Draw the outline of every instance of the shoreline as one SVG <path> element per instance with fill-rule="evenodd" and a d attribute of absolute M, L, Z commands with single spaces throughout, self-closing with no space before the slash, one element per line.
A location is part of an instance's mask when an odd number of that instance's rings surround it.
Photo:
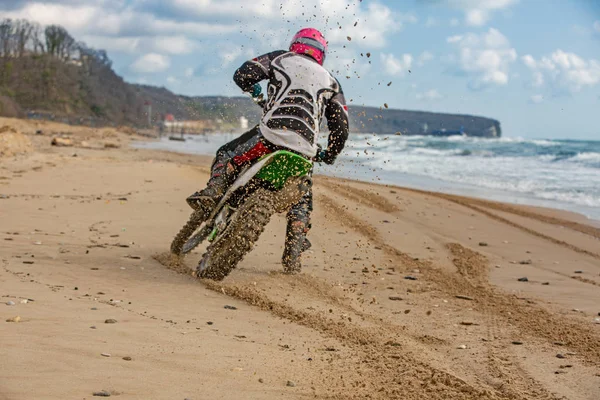
<path fill-rule="evenodd" d="M 341 158 L 334 166 L 316 166 L 315 176 L 323 176 L 377 185 L 387 185 L 396 187 L 457 196 L 469 197 L 517 206 L 552 210 L 568 213 L 579 216 L 588 223 L 596 227 L 600 227 L 600 217 L 593 216 L 586 213 L 590 207 L 573 204 L 564 204 L 554 200 L 535 198 L 525 193 L 505 192 L 495 189 L 480 187 L 472 185 L 446 181 L 434 177 L 413 175 L 404 173 L 393 174 L 389 172 L 382 172 L 376 177 L 366 175 L 362 177 L 351 166 L 352 162 Z M 146 140 L 131 144 L 133 148 L 159 150 L 183 154 L 204 156 L 212 158 L 220 143 L 207 143 L 208 150 L 204 154 L 192 151 L 186 151 L 181 148 L 181 142 L 176 143 L 170 148 L 161 147 L 165 144 L 159 137 L 152 140 Z M 402 177 L 403 183 L 393 182 L 390 175 L 398 175 Z M 233 138 L 232 134 L 217 134 L 228 140 Z"/>
<path fill-rule="evenodd" d="M 127 147 L 141 138 L 112 131 L 73 130 L 64 135 L 75 144 L 71 147 L 50 146 L 51 137 L 67 131 L 61 126 L 43 125 L 43 135 L 35 135 L 36 125 L 18 127 L 32 143 L 29 153 L 0 159 L 0 297 L 0 326 L 6 337 L 1 368 L 0 399 L 90 398 L 102 390 L 122 399 L 149 398 L 363 399 L 530 400 L 545 398 L 594 399 L 600 387 L 600 308 L 600 230 L 565 212 L 321 176 L 315 176 L 315 205 L 309 237 L 313 246 L 303 257 L 303 273 L 292 276 L 282 275 L 280 262 L 285 232 L 285 215 L 275 215 L 253 250 L 223 282 L 201 281 L 190 275 L 205 247 L 189 255 L 177 272 L 156 261 L 169 250 L 170 241 L 191 214 L 184 198 L 203 186 L 208 177 L 210 157 Z"/>

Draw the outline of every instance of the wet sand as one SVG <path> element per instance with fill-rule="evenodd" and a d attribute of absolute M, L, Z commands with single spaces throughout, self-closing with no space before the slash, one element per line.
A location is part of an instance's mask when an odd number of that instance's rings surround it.
<path fill-rule="evenodd" d="M 90 399 L 104 391 L 120 399 L 303 399 L 600 399 L 600 299 L 600 230 L 577 215 L 560 211 L 511 205 L 458 196 L 321 177 L 315 178 L 315 209 L 310 237 L 314 247 L 305 255 L 302 275 L 283 276 L 280 263 L 286 220 L 280 215 L 274 217 L 256 247 L 224 282 L 198 281 L 184 268 L 174 272 L 154 259 L 168 250 L 171 239 L 190 215 L 184 198 L 206 184 L 209 158 L 128 148 L 137 135 L 109 130 L 95 130 L 0 119 L 0 126 L 12 124 L 33 142 L 30 153 L 0 158 L 0 333 L 0 399 Z M 61 132 L 73 140 L 74 147 L 50 147 L 51 138 Z M 185 258 L 187 267 L 194 268 L 204 247 Z M 20 322 L 5 322 L 17 316 Z"/>

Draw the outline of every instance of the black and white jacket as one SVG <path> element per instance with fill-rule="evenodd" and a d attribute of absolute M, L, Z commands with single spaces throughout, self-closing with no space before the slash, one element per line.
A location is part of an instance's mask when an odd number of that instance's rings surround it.
<path fill-rule="evenodd" d="M 251 92 L 254 85 L 263 80 L 268 80 L 268 102 L 264 108 L 264 113 L 260 123 L 260 129 L 265 139 L 276 145 L 288 148 L 310 157 L 316 156 L 321 123 L 324 115 L 327 120 L 329 131 L 328 152 L 332 162 L 342 150 L 349 133 L 348 111 L 340 83 L 324 68 L 311 58 L 307 56 L 281 50 L 265 54 L 243 64 L 234 74 L 234 81 L 244 92 Z"/>

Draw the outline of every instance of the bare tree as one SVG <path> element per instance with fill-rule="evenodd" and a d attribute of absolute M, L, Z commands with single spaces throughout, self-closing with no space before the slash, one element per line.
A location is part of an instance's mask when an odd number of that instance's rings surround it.
<path fill-rule="evenodd" d="M 13 33 L 15 44 L 15 56 L 22 57 L 25 55 L 27 47 L 30 46 L 33 32 L 34 30 L 34 25 L 26 20 L 17 20 L 14 24 Z"/>
<path fill-rule="evenodd" d="M 55 25 L 51 25 L 45 28 L 45 35 L 46 49 L 47 53 L 64 60 L 68 59 L 75 50 L 75 41 L 71 35 L 61 26 Z"/>
<path fill-rule="evenodd" d="M 37 23 L 33 23 L 32 34 L 32 42 L 33 50 L 34 54 L 43 54 L 46 52 L 45 48 L 45 44 L 44 31 L 41 25 Z"/>
<path fill-rule="evenodd" d="M 11 45 L 13 29 L 13 23 L 11 19 L 5 19 L 0 22 L 0 54 L 4 57 L 9 57 L 11 52 Z"/>

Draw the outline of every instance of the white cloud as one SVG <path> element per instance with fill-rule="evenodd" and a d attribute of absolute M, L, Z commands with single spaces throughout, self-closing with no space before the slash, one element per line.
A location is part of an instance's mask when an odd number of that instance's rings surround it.
<path fill-rule="evenodd" d="M 533 71 L 531 86 L 537 88 L 537 87 L 541 87 L 543 86 L 545 82 L 544 77 L 542 72 L 538 71 Z"/>
<path fill-rule="evenodd" d="M 27 3 L 23 8 L 13 11 L 3 13 L 6 18 L 23 18 L 38 22 L 43 25 L 58 24 L 64 26 L 67 30 L 74 31 L 80 30 L 89 26 L 95 23 L 95 18 L 98 10 L 92 6 L 86 6 L 74 7 L 66 5 L 45 3 Z"/>
<path fill-rule="evenodd" d="M 280 47 L 283 42 L 287 42 L 295 29 L 308 25 L 321 29 L 331 44 L 347 44 L 347 36 L 352 37 L 352 45 L 372 48 L 385 46 L 387 36 L 400 28 L 406 23 L 416 23 L 417 19 L 414 15 L 397 13 L 379 2 L 350 2 L 342 0 L 305 0 L 300 4 L 295 1 L 286 1 L 264 0 L 252 2 L 245 0 L 174 0 L 169 3 L 169 7 L 183 15 L 197 19 L 214 20 L 215 16 L 232 19 L 231 25 L 239 29 L 240 21 L 247 32 L 256 32 L 256 40 L 263 41 L 271 46 Z"/>
<path fill-rule="evenodd" d="M 466 14 L 465 18 L 467 25 L 474 26 L 480 26 L 484 25 L 489 17 L 486 11 L 479 9 L 466 10 Z"/>
<path fill-rule="evenodd" d="M 61 24 L 76 38 L 85 40 L 92 47 L 107 49 L 110 57 L 114 52 L 130 54 L 138 58 L 130 67 L 131 71 L 164 70 L 176 61 L 176 56 L 192 53 L 201 47 L 208 64 L 192 71 L 193 75 L 229 65 L 242 57 L 250 57 L 247 47 L 240 52 L 223 46 L 228 42 L 251 42 L 255 47 L 265 51 L 271 49 L 286 48 L 293 33 L 298 29 L 307 25 L 316 27 L 324 33 L 330 44 L 330 51 L 326 66 L 334 65 L 349 71 L 348 75 L 361 74 L 369 69 L 369 61 L 359 56 L 360 52 L 373 51 L 387 46 L 390 35 L 402 29 L 404 25 L 418 23 L 416 15 L 396 12 L 381 1 L 364 2 L 341 0 L 305 0 L 300 4 L 295 1 L 265 0 L 250 2 L 246 0 L 174 0 L 167 2 L 159 0 L 12 0 L 16 6 L 10 11 L 3 12 L 1 17 L 14 18 L 25 18 L 44 24 Z M 142 58 L 155 54 L 149 60 L 151 64 L 142 64 Z"/>
<path fill-rule="evenodd" d="M 159 52 L 163 52 L 173 54 L 188 54 L 194 51 L 198 46 L 196 42 L 189 39 L 184 36 L 171 36 L 169 37 L 159 37 L 154 40 L 154 49 Z"/>
<path fill-rule="evenodd" d="M 219 56 L 221 61 L 221 65 L 222 67 L 226 67 L 230 65 L 231 64 L 242 55 L 242 50 L 238 47 L 232 47 L 232 48 L 225 50 L 223 50 L 219 52 Z"/>
<path fill-rule="evenodd" d="M 317 15 L 319 15 L 318 9 L 321 8 L 321 19 L 324 15 L 326 18 L 335 16 L 335 19 L 341 21 L 347 20 L 346 24 L 340 25 L 342 29 L 337 26 L 327 29 L 323 31 L 326 37 L 331 44 L 349 44 L 347 37 L 353 38 L 351 44 L 366 48 L 380 48 L 386 46 L 386 36 L 398 30 L 403 26 L 403 22 L 416 23 L 416 17 L 409 15 L 401 15 L 393 12 L 387 7 L 379 3 L 374 2 L 370 2 L 364 10 L 359 3 L 352 3 L 347 6 L 343 5 L 340 1 L 335 1 L 323 2 L 319 0 L 310 0 L 306 6 L 306 10 L 314 7 L 309 7 L 310 3 L 317 5 Z M 293 9 L 302 10 L 294 4 Z M 352 21 L 356 22 L 356 26 L 351 22 Z M 326 26 L 331 24 L 324 23 Z"/>
<path fill-rule="evenodd" d="M 151 73 L 162 72 L 170 67 L 170 61 L 169 57 L 155 53 L 149 53 L 137 59 L 130 67 L 134 72 L 141 73 Z"/>
<path fill-rule="evenodd" d="M 44 24 L 61 24 L 73 34 L 95 36 L 125 36 L 130 37 L 153 36 L 186 36 L 188 41 L 190 36 L 214 36 L 239 32 L 241 23 L 246 32 L 255 32 L 257 40 L 270 30 L 287 41 L 295 29 L 300 27 L 298 23 L 315 26 L 324 32 L 332 44 L 347 44 L 346 36 L 352 36 L 352 46 L 385 47 L 387 36 L 407 23 L 417 23 L 415 15 L 397 13 L 379 2 L 350 2 L 339 0 L 304 0 L 301 7 L 295 2 L 284 2 L 272 0 L 262 0 L 258 2 L 249 2 L 245 0 L 173 0 L 165 3 L 157 0 L 138 0 L 134 1 L 112 0 L 54 2 L 46 0 L 22 0 L 23 7 L 3 13 L 4 18 L 26 18 Z M 189 51 L 189 44 L 178 37 L 178 42 L 161 48 L 157 51 L 179 54 Z"/>
<path fill-rule="evenodd" d="M 509 80 L 509 66 L 516 60 L 517 56 L 516 50 L 510 46 L 508 39 L 499 31 L 491 27 L 487 32 L 480 34 L 470 33 L 460 36 L 454 36 L 447 38 L 447 42 L 453 45 L 457 48 L 458 54 L 454 59 L 458 69 L 463 73 L 471 77 L 470 86 L 474 89 L 479 89 L 493 85 L 506 85 Z"/>
<path fill-rule="evenodd" d="M 334 75 L 361 77 L 371 69 L 371 65 L 366 57 L 357 57 L 354 50 L 346 48 L 337 48 L 331 51 L 330 50 L 327 60 L 327 67 Z"/>
<path fill-rule="evenodd" d="M 600 20 L 598 20 L 593 23 L 593 27 L 594 31 L 598 32 L 599 34 L 600 32 Z"/>
<path fill-rule="evenodd" d="M 524 56 L 523 55 L 522 60 L 526 66 L 533 69 L 536 68 L 536 64 L 537 64 L 535 60 L 531 55 L 528 54 Z"/>
<path fill-rule="evenodd" d="M 187 54 L 192 52 L 198 48 L 198 43 L 183 36 L 130 37 L 118 37 L 87 35 L 82 35 L 81 40 L 92 47 L 106 50 L 110 52 L 118 52 L 132 54 L 136 54 L 152 52 L 174 54 L 174 55 Z"/>
<path fill-rule="evenodd" d="M 417 93 L 416 95 L 416 99 L 419 100 L 432 101 L 441 99 L 443 96 L 435 89 L 431 89 L 421 93 Z"/>
<path fill-rule="evenodd" d="M 140 51 L 142 39 L 138 37 L 114 37 L 90 35 L 83 35 L 80 39 L 88 45 L 94 48 L 106 50 L 110 52 L 118 52 L 122 53 L 135 54 Z"/>
<path fill-rule="evenodd" d="M 532 80 L 531 85 L 534 87 L 541 87 L 547 82 L 551 83 L 554 87 L 554 89 L 565 90 L 572 93 L 581 91 L 584 87 L 592 87 L 600 84 L 600 61 L 593 59 L 585 60 L 576 54 L 563 51 L 559 49 L 549 55 L 537 60 L 532 56 L 528 55 L 522 57 L 522 61 L 532 71 Z"/>
<path fill-rule="evenodd" d="M 535 94 L 530 97 L 530 102 L 536 104 L 542 103 L 544 101 L 544 97 L 540 94 Z"/>
<path fill-rule="evenodd" d="M 184 76 L 187 78 L 189 78 L 193 77 L 194 73 L 194 69 L 191 67 L 187 67 L 184 72 Z"/>
<path fill-rule="evenodd" d="M 88 5 L 84 4 L 54 4 L 47 2 L 33 1 L 14 11 L 4 13 L 6 18 L 23 18 L 38 22 L 43 25 L 58 24 L 63 26 L 73 35 L 118 36 L 151 36 L 165 34 L 172 35 L 178 33 L 200 35 L 216 35 L 233 32 L 237 29 L 237 25 L 209 22 L 185 22 L 167 19 L 161 16 L 152 15 L 144 9 L 137 10 L 132 6 L 127 6 L 122 3 L 115 3 L 111 6 L 103 6 L 103 2 L 92 2 Z"/>
<path fill-rule="evenodd" d="M 171 84 L 176 85 L 180 83 L 181 81 L 177 78 L 172 76 L 168 76 L 170 77 L 167 77 L 166 81 Z"/>
<path fill-rule="evenodd" d="M 465 22 L 471 26 L 484 26 L 489 20 L 494 12 L 507 9 L 518 2 L 520 0 L 441 0 L 446 4 L 452 7 L 460 10 L 465 13 Z"/>
<path fill-rule="evenodd" d="M 434 59 L 434 55 L 428 51 L 423 51 L 419 56 L 417 61 L 417 65 L 422 66 L 428 62 Z"/>
<path fill-rule="evenodd" d="M 413 60 L 412 54 L 403 54 L 401 59 L 396 58 L 393 54 L 389 54 L 381 53 L 381 60 L 384 66 L 385 71 L 390 75 L 396 75 L 403 76 L 411 67 Z"/>

